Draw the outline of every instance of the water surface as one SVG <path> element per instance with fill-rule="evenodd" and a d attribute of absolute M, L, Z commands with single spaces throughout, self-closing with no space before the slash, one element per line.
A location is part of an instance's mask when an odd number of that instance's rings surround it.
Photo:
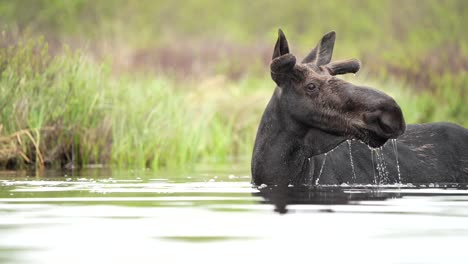
<path fill-rule="evenodd" d="M 219 169 L 206 169 L 189 172 L 112 171 L 108 169 L 89 169 L 80 171 L 12 172 L 0 172 L 0 263 L 255 263 L 278 262 L 353 263 L 468 263 L 465 249 L 468 244 L 468 192 L 466 186 L 453 185 L 407 186 L 323 186 L 319 188 L 293 187 L 287 188 L 253 188 L 250 184 L 250 177 L 246 166 L 230 166 Z"/>

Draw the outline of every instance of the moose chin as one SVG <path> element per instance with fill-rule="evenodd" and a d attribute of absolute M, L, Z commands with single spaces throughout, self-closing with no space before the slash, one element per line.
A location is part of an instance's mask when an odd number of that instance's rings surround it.
<path fill-rule="evenodd" d="M 468 130 L 455 124 L 445 123 L 437 123 L 406 125 L 401 109 L 394 99 L 382 92 L 369 87 L 357 86 L 336 77 L 337 75 L 357 72 L 362 64 L 356 59 L 331 62 L 332 55 L 336 36 L 335 32 L 327 33 L 300 63 L 290 51 L 287 39 L 280 29 L 274 49 L 270 69 L 272 79 L 277 85 L 261 119 L 256 136 L 252 159 L 252 182 L 257 185 L 263 184 L 272 185 L 328 184 L 411 183 L 468 183 Z M 388 170 L 384 172 L 375 168 L 374 157 L 382 162 Z M 377 182 L 375 174 L 381 175 Z"/>

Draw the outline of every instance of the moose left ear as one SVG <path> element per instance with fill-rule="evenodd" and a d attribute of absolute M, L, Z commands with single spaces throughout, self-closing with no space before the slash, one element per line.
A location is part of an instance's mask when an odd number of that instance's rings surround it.
<path fill-rule="evenodd" d="M 360 62 L 356 59 L 352 59 L 348 60 L 345 60 L 333 62 L 328 64 L 324 66 L 323 67 L 328 70 L 328 72 L 332 75 L 336 75 L 350 73 L 355 73 L 359 71 L 360 67 Z"/>
<path fill-rule="evenodd" d="M 278 38 L 273 51 L 272 60 L 286 54 L 289 54 L 289 46 L 286 37 L 284 33 L 281 29 L 278 29 Z"/>
<path fill-rule="evenodd" d="M 270 64 L 271 76 L 274 81 L 280 86 L 294 78 L 294 67 L 296 64 L 296 57 L 293 55 L 288 53 L 288 54 L 283 55 L 272 60 Z"/>
<path fill-rule="evenodd" d="M 315 48 L 303 59 L 302 63 L 313 63 L 319 66 L 327 64 L 331 61 L 334 46 L 336 37 L 336 32 L 332 31 L 323 36 L 322 38 Z"/>

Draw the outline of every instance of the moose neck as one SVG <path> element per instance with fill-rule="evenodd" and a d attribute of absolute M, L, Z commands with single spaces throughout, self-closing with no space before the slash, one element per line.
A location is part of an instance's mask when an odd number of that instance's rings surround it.
<path fill-rule="evenodd" d="M 258 129 L 252 160 L 252 171 L 254 183 L 283 184 L 298 182 L 305 180 L 309 172 L 309 166 L 308 159 L 313 156 L 328 152 L 347 138 L 329 134 L 319 129 L 307 126 L 293 119 L 280 103 L 281 88 L 277 87 L 264 113 Z"/>

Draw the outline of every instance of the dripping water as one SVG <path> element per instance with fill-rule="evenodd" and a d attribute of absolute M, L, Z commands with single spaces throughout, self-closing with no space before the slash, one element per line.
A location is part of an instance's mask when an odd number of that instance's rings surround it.
<path fill-rule="evenodd" d="M 321 166 L 319 174 L 315 182 L 315 185 L 317 185 L 321 175 L 323 171 L 326 160 L 328 154 L 333 152 L 333 151 L 339 147 L 339 145 L 336 146 L 332 149 L 329 151 L 325 153 L 324 154 L 324 159 Z"/>
<path fill-rule="evenodd" d="M 317 185 L 321 175 L 323 171 L 326 160 L 328 154 L 333 152 L 333 151 L 339 147 L 339 145 L 338 145 L 334 147 L 334 148 L 323 154 L 324 155 L 324 159 L 321 166 L 318 177 L 317 178 L 315 181 L 315 185 Z M 309 185 L 312 186 L 313 177 L 313 173 L 309 178 Z M 311 160 L 310 156 L 308 159 L 309 165 L 311 161 Z"/>
<path fill-rule="evenodd" d="M 380 147 L 381 165 L 382 174 L 384 181 L 384 183 L 388 183 L 389 177 L 389 171 L 387 169 L 387 163 L 384 158 L 384 155 L 383 146 Z"/>
<path fill-rule="evenodd" d="M 320 169 L 319 174 L 315 182 L 315 185 L 318 185 L 319 180 L 321 175 L 323 171 L 324 166 L 326 161 L 327 155 L 329 153 L 325 153 L 324 156 L 324 158 Z"/>
<path fill-rule="evenodd" d="M 398 152 L 396 139 L 391 139 L 392 144 L 395 155 L 397 168 L 398 178 L 398 183 L 401 184 L 401 175 L 399 163 L 398 156 Z"/>
<path fill-rule="evenodd" d="M 377 148 L 368 147 L 371 151 L 372 168 L 373 172 L 374 180 L 374 184 L 388 183 L 389 175 L 389 173 L 387 169 L 387 164 L 385 160 L 383 150 L 383 146 Z M 378 174 L 377 176 L 375 173 L 376 169 Z M 375 154 L 375 164 L 374 161 L 374 152 Z"/>
<path fill-rule="evenodd" d="M 369 146 L 369 148 L 371 152 L 372 168 L 373 174 L 374 184 L 377 184 L 376 179 L 377 181 L 375 173 L 374 156 L 374 148 L 370 148 Z"/>
<path fill-rule="evenodd" d="M 354 164 L 352 154 L 352 145 L 351 147 L 352 143 L 351 140 L 347 140 L 349 150 L 350 160 L 353 176 L 352 177 L 353 183 L 357 182 L 356 181 L 356 176 Z"/>
<path fill-rule="evenodd" d="M 312 175 L 310 170 L 309 168 L 309 170 L 309 184 L 307 185 L 312 186 L 313 178 L 313 172 L 312 170 Z M 309 167 L 310 168 L 312 168 L 311 163 L 311 158 L 309 157 L 308 159 Z"/>

